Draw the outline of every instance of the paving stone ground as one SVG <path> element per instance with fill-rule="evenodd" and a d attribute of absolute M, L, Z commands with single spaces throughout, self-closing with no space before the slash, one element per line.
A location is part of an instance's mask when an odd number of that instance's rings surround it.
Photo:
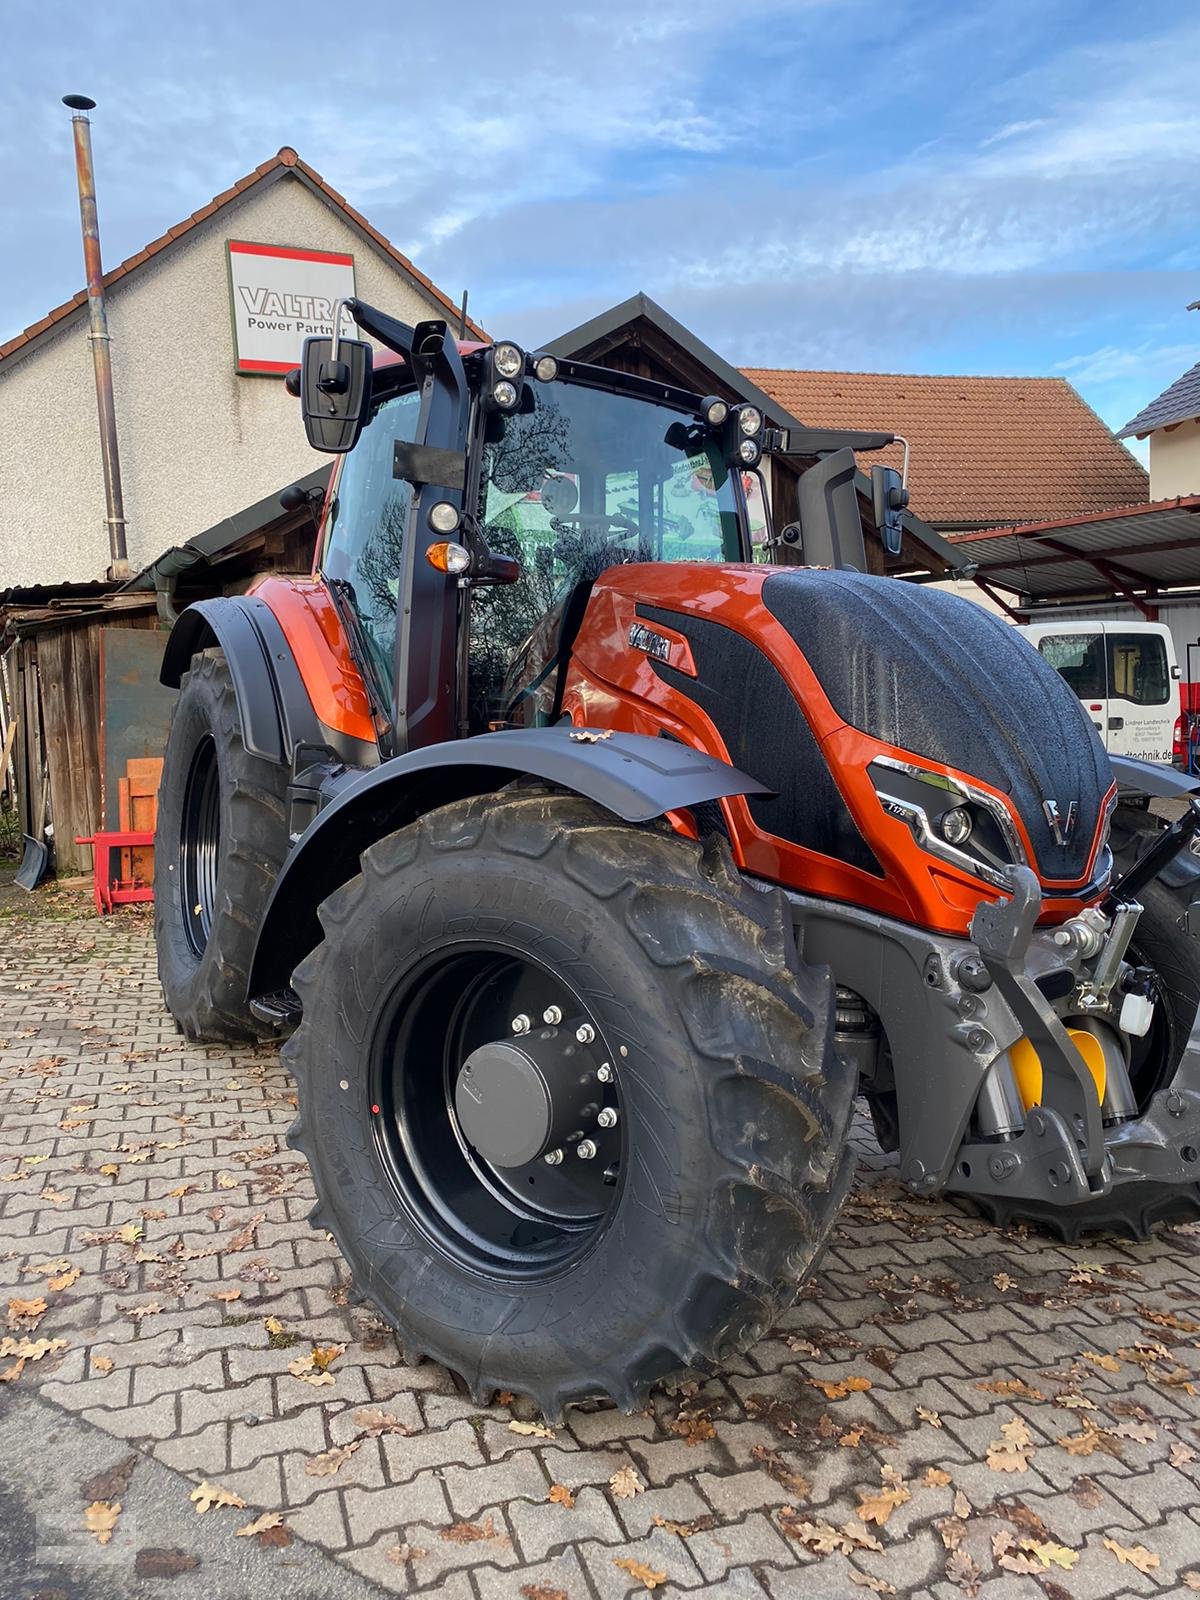
<path fill-rule="evenodd" d="M 305 1163 L 283 1143 L 294 1109 L 292 1084 L 273 1049 L 201 1048 L 180 1040 L 160 1005 L 149 920 L 135 912 L 116 919 L 0 917 L 0 1302 L 46 1300 L 45 1313 L 13 1314 L 7 1337 L 64 1342 L 10 1377 L 17 1355 L 0 1360 L 0 1397 L 53 1409 L 60 1451 L 49 1477 L 79 1514 L 34 1521 L 28 1583 L 3 1596 L 184 1593 L 134 1570 L 138 1551 L 153 1546 L 197 1556 L 212 1582 L 186 1593 L 237 1594 L 238 1529 L 261 1512 L 281 1512 L 294 1544 L 261 1550 L 278 1596 L 428 1592 L 454 1600 L 608 1600 L 645 1590 L 632 1561 L 665 1576 L 655 1592 L 775 1600 L 867 1594 L 1029 1600 L 1186 1594 L 1200 1565 L 1199 1224 L 1167 1230 L 1148 1243 L 1089 1242 L 1074 1248 L 989 1226 L 955 1203 L 912 1200 L 861 1122 L 859 1181 L 819 1274 L 774 1331 L 716 1378 L 660 1389 L 646 1413 L 627 1417 L 604 1405 L 573 1408 L 551 1438 L 510 1428 L 531 1415 L 520 1397 L 481 1410 L 437 1365 L 405 1366 L 393 1337 L 364 1308 L 348 1305 L 347 1272 L 330 1240 L 305 1224 L 313 1195 Z M 112 1540 L 101 1546 L 84 1527 L 83 1457 L 94 1463 L 96 1438 L 110 1440 L 111 1465 L 134 1458 Z M 844 1526 L 887 1477 L 897 1487 L 886 1523 L 823 1539 L 804 1524 Z M 49 1541 L 74 1572 L 103 1571 L 114 1588 L 37 1588 Z M 210 1510 L 200 1522 L 188 1495 L 204 1479 L 240 1496 L 248 1509 Z M 324 1385 L 311 1385 L 288 1369 L 313 1350 L 343 1344 Z M 1005 1427 L 1021 1442 L 1025 1471 L 995 1471 L 986 1458 Z M 10 1427 L 0 1465 L 0 1490 L 26 1478 Z M 357 1440 L 338 1470 L 314 1476 L 311 1458 Z M 609 1480 L 631 1466 L 646 1490 L 622 1499 Z M 368 1407 L 395 1418 L 381 1434 L 355 1415 Z M 1104 1538 L 1137 1555 L 1146 1572 L 1103 1545 Z M 549 1500 L 551 1485 L 564 1485 L 573 1506 Z M 92 1442 L 73 1453 L 72 1426 Z"/>

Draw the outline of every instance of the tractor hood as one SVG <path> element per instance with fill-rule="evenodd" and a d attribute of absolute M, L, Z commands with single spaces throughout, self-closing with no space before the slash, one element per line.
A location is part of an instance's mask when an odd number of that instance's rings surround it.
<path fill-rule="evenodd" d="M 1062 679 L 1016 629 L 966 599 L 933 588 L 850 572 L 787 570 L 772 574 L 763 585 L 762 601 L 800 646 L 835 710 L 849 725 L 884 742 L 977 779 L 1009 796 L 1024 824 L 1043 879 L 1071 883 L 1085 873 L 1113 779 L 1106 752 L 1082 706 Z M 1055 802 L 1062 816 L 1076 804 L 1075 826 L 1064 843 L 1057 841 L 1047 815 L 1047 802 Z"/>

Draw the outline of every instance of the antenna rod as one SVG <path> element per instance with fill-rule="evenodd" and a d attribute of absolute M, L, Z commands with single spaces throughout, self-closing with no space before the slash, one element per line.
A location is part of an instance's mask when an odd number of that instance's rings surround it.
<path fill-rule="evenodd" d="M 90 325 L 88 338 L 91 344 L 94 369 L 110 554 L 109 579 L 121 581 L 130 577 L 113 392 L 111 358 L 103 286 L 103 276 L 89 119 L 86 113 L 96 105 L 88 96 L 72 94 L 63 97 L 63 103 L 73 111 L 73 133 Z"/>

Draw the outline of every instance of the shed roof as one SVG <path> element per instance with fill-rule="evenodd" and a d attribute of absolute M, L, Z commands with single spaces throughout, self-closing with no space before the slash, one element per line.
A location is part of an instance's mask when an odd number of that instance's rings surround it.
<path fill-rule="evenodd" d="M 289 146 L 284 146 L 273 156 L 176 225 L 104 274 L 105 289 L 118 283 L 252 189 L 290 175 L 299 180 L 342 215 L 351 228 L 388 258 L 396 267 L 443 307 L 449 317 L 458 318 L 460 309 L 434 282 L 377 230 Z M 83 289 L 0 346 L 0 363 L 32 346 L 85 307 L 88 292 Z M 477 338 L 488 337 L 478 325 L 468 317 L 467 326 Z"/>
<path fill-rule="evenodd" d="M 1119 596 L 1144 609 L 1166 589 L 1200 588 L 1200 499 L 1199 495 L 1143 504 L 1086 518 L 1037 523 L 952 536 L 955 550 L 976 565 L 975 577 L 984 587 L 997 586 L 1031 603 Z"/>
<path fill-rule="evenodd" d="M 1140 411 L 1116 436 L 1122 438 L 1134 435 L 1142 437 L 1159 428 L 1200 417 L 1200 361 Z"/>
<path fill-rule="evenodd" d="M 1145 501 L 1149 488 L 1145 470 L 1064 379 L 1056 378 L 968 377 L 748 368 L 744 375 L 811 427 L 883 429 L 905 436 L 911 445 L 909 484 L 913 511 L 942 529 L 987 527 L 1045 519 L 1077 517 Z M 900 466 L 899 446 L 870 458 Z"/>

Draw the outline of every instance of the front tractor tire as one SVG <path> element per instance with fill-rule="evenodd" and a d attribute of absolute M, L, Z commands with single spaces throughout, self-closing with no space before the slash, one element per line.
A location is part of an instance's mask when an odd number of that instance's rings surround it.
<path fill-rule="evenodd" d="M 501 1388 L 526 1393 L 552 1418 L 570 1401 L 603 1394 L 633 1409 L 657 1380 L 687 1365 L 708 1368 L 762 1336 L 811 1268 L 835 1220 L 850 1175 L 846 1139 L 856 1082 L 833 1054 L 830 975 L 798 963 L 782 902 L 740 879 L 723 844 L 701 847 L 662 828 L 632 827 L 579 797 L 517 788 L 444 807 L 367 849 L 358 875 L 320 908 L 325 939 L 294 974 L 304 1019 L 283 1052 L 299 1083 L 299 1114 L 289 1141 L 308 1156 L 318 1197 L 312 1224 L 332 1231 L 360 1291 L 398 1331 L 406 1353 L 429 1355 L 461 1375 L 480 1404 Z"/>
<path fill-rule="evenodd" d="M 212 648 L 196 655 L 182 681 L 168 737 L 159 796 L 155 842 L 155 926 L 159 976 L 165 1003 L 181 1032 L 191 1040 L 246 1041 L 258 1039 L 263 1032 L 247 1008 L 246 985 L 260 919 L 288 847 L 285 768 L 250 754 L 245 747 L 231 675 L 222 650 Z"/>

